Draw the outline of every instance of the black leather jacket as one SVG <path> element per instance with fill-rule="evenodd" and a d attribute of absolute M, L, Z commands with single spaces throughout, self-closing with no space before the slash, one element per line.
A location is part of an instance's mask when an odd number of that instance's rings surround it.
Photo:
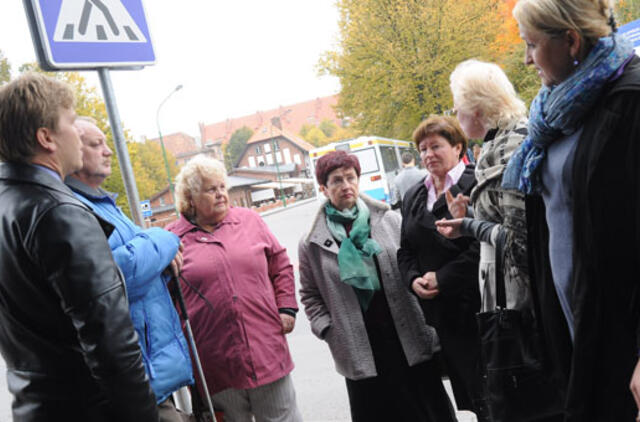
<path fill-rule="evenodd" d="M 111 255 L 106 236 L 112 229 L 110 225 L 97 217 L 75 197 L 63 183 L 45 172 L 28 165 L 0 162 L 0 351 L 7 365 L 9 391 L 14 394 L 13 421 L 158 421 L 156 402 L 143 366 L 136 334 L 130 319 L 124 284 Z"/>

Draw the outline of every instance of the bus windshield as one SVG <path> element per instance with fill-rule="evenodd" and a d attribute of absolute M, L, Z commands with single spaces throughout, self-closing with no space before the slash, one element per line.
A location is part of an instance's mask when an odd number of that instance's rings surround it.
<path fill-rule="evenodd" d="M 361 174 L 366 174 L 375 172 L 379 171 L 379 166 L 374 146 L 369 148 L 351 152 L 358 158 L 360 164 L 361 170 Z"/>

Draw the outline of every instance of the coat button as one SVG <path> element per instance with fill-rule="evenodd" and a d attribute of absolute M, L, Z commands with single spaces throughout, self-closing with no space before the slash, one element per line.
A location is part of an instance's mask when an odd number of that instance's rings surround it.
<path fill-rule="evenodd" d="M 209 240 L 205 237 L 201 237 L 200 240 L 202 241 L 206 241 Z"/>
<path fill-rule="evenodd" d="M 327 239 L 324 243 L 324 244 L 326 247 L 330 247 L 331 246 L 333 242 L 329 239 Z"/>

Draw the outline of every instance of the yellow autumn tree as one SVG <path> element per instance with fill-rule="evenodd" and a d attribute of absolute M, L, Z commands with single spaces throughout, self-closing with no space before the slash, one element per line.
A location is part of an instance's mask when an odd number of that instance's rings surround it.
<path fill-rule="evenodd" d="M 623 25 L 630 22 L 635 20 L 640 19 L 640 0 L 617 0 L 616 5 L 615 14 L 619 25 Z"/>
<path fill-rule="evenodd" d="M 496 23 L 500 26 L 496 37 L 490 47 L 491 53 L 491 60 L 497 63 L 502 67 L 514 86 L 518 94 L 528 105 L 538 92 L 541 86 L 540 80 L 533 67 L 525 65 L 524 59 L 525 51 L 525 45 L 520 36 L 517 22 L 511 14 L 518 0 L 502 0 L 497 9 Z"/>
<path fill-rule="evenodd" d="M 136 177 L 136 182 L 139 194 L 141 200 L 148 199 L 168 186 L 168 178 L 160 145 L 158 143 L 146 140 L 145 142 L 129 142 L 127 145 L 133 170 Z M 179 171 L 176 161 L 171 153 L 167 150 L 167 155 L 171 177 L 175 179 Z"/>
<path fill-rule="evenodd" d="M 35 62 L 22 65 L 19 69 L 20 72 L 33 71 L 45 73 L 50 76 L 68 83 L 73 89 L 76 100 L 76 114 L 91 117 L 96 120 L 96 125 L 106 134 L 109 147 L 114 153 L 112 161 L 112 174 L 102 183 L 102 188 L 117 195 L 116 204 L 130 217 L 130 210 L 118 159 L 115 152 L 115 147 L 104 100 L 95 87 L 88 85 L 85 78 L 77 72 L 43 72 Z M 140 144 L 133 141 L 129 131 L 123 128 L 140 199 L 146 199 L 161 190 L 168 184 L 160 147 L 150 142 Z M 168 152 L 168 157 L 171 167 L 173 176 L 177 175 L 177 169 L 175 157 Z"/>
<path fill-rule="evenodd" d="M 490 46 L 497 37 L 496 12 L 502 0 L 338 0 L 340 37 L 338 50 L 326 52 L 319 64 L 320 70 L 338 77 L 343 87 L 337 108 L 342 114 L 353 118 L 356 131 L 366 134 L 408 139 L 420 120 L 432 113 L 441 113 L 452 106 L 449 85 L 449 74 L 459 62 L 470 58 L 491 59 Z"/>

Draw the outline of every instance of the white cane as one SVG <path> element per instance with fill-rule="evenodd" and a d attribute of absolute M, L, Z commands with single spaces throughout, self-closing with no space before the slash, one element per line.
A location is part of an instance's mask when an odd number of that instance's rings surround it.
<path fill-rule="evenodd" d="M 189 343 L 190 349 L 193 355 L 193 359 L 196 365 L 198 374 L 203 388 L 206 399 L 207 406 L 211 414 L 213 422 L 217 422 L 215 415 L 214 409 L 208 389 L 206 381 L 200 360 L 198 354 L 193 334 L 187 312 L 182 293 L 180 284 L 178 280 L 174 278 L 176 286 L 177 296 L 182 318 L 185 324 L 185 326 Z"/>

